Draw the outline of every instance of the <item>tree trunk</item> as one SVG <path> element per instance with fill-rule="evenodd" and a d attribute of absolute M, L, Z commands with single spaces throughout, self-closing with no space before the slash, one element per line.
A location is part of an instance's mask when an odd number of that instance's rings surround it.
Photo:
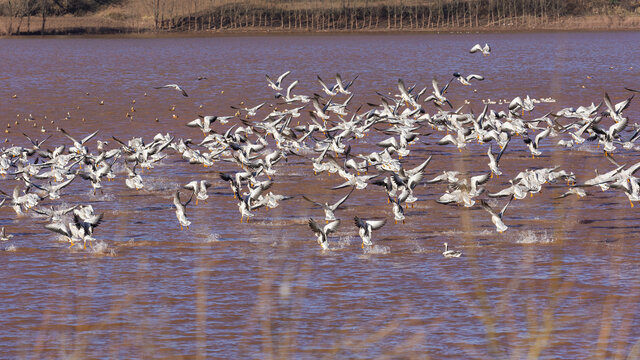
<path fill-rule="evenodd" d="M 46 11 L 44 7 L 43 8 L 41 12 L 42 16 L 41 33 L 41 35 L 45 35 L 44 34 L 46 19 Z"/>
<path fill-rule="evenodd" d="M 31 10 L 31 0 L 27 0 L 26 5 L 27 3 L 27 33 L 30 33 L 30 26 Z"/>

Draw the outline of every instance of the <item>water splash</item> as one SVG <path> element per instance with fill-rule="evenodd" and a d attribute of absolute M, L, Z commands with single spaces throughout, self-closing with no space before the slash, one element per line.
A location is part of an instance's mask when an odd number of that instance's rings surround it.
<path fill-rule="evenodd" d="M 13 244 L 9 245 L 5 248 L 6 253 L 7 252 L 15 252 L 17 251 L 17 247 Z"/>
<path fill-rule="evenodd" d="M 415 248 L 411 250 L 411 253 L 418 254 L 431 253 L 435 250 L 424 247 L 418 243 L 416 241 L 414 244 Z"/>
<path fill-rule="evenodd" d="M 371 246 L 365 246 L 363 249 L 363 253 L 366 254 L 388 254 L 392 251 L 390 251 L 390 247 L 381 245 L 375 245 Z"/>
<path fill-rule="evenodd" d="M 554 242 L 553 236 L 549 235 L 547 231 L 538 231 L 526 230 L 528 231 L 523 231 L 517 234 L 517 238 L 516 243 L 523 244 L 548 244 Z"/>
<path fill-rule="evenodd" d="M 334 242 L 335 246 L 331 248 L 336 250 L 340 249 L 344 249 L 350 247 L 354 237 L 346 235 L 348 236 L 341 236 L 338 240 L 337 242 Z"/>
<path fill-rule="evenodd" d="M 112 202 L 116 200 L 116 196 L 114 192 L 104 191 L 102 193 L 99 189 L 95 195 L 92 189 L 86 193 L 86 197 L 90 198 L 93 201 Z"/>
<path fill-rule="evenodd" d="M 107 243 L 101 240 L 96 240 L 92 245 L 91 250 L 90 248 L 90 253 L 97 255 L 115 256 L 116 254 L 115 249 L 109 247 Z"/>
<path fill-rule="evenodd" d="M 158 191 L 162 192 L 171 190 L 172 191 L 181 187 L 177 182 L 169 180 L 169 178 L 163 177 L 156 178 L 152 177 L 143 177 L 144 184 L 144 188 L 140 190 L 145 190 L 148 192 L 156 192 Z"/>
<path fill-rule="evenodd" d="M 215 233 L 210 233 L 204 240 L 203 238 L 203 243 L 213 243 L 218 242 L 220 241 L 219 236 L 219 234 Z"/>

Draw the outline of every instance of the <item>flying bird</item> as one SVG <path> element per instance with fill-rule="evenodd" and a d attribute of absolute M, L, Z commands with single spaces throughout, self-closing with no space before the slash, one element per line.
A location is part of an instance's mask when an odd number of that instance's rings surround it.
<path fill-rule="evenodd" d="M 485 43 L 484 47 L 480 47 L 482 46 L 479 44 L 474 45 L 470 50 L 470 53 L 481 52 L 482 52 L 483 56 L 489 56 L 491 51 L 491 47 L 486 43 Z"/>
<path fill-rule="evenodd" d="M 166 85 L 157 87 L 153 87 L 156 89 L 160 89 L 165 88 L 174 89 L 181 92 L 183 96 L 188 97 L 188 95 L 186 91 L 183 88 L 176 84 L 168 84 Z"/>

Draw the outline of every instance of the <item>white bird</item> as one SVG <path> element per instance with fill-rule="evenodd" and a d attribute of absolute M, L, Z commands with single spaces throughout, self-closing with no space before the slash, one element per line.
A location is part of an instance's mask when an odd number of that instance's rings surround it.
<path fill-rule="evenodd" d="M 466 77 L 461 75 L 459 72 L 455 72 L 454 71 L 453 76 L 458 79 L 459 82 L 463 85 L 469 86 L 471 80 L 476 80 L 480 81 L 484 80 L 484 77 L 480 75 L 474 74 L 467 75 Z"/>
<path fill-rule="evenodd" d="M 210 125 L 216 121 L 218 117 L 216 116 L 199 116 L 199 117 L 192 121 L 186 124 L 186 126 L 191 127 L 195 127 L 200 128 L 203 133 L 208 134 L 212 132 L 214 132 Z"/>
<path fill-rule="evenodd" d="M 337 85 L 333 85 L 330 89 L 327 85 L 320 77 L 321 76 L 317 76 L 317 78 L 319 82 L 323 88 L 323 90 L 326 94 L 330 96 L 334 96 L 338 95 L 338 91 L 336 91 Z"/>
<path fill-rule="evenodd" d="M 549 127 L 537 134 L 533 141 L 529 138 L 528 137 L 523 139 L 523 140 L 528 147 L 531 153 L 533 158 L 542 154 L 538 149 L 540 140 L 546 137 L 550 134 L 551 130 L 551 127 Z"/>
<path fill-rule="evenodd" d="M 84 248 L 86 248 L 86 240 L 90 241 L 90 245 L 93 238 L 88 234 L 86 234 L 83 228 L 75 223 L 70 223 L 66 224 L 59 222 L 47 224 L 44 227 L 48 230 L 55 232 L 64 236 L 71 244 L 69 248 L 74 246 L 76 242 L 82 241 L 84 245 Z"/>
<path fill-rule="evenodd" d="M 352 92 L 348 91 L 348 89 L 358 77 L 360 75 L 356 75 L 356 77 L 348 83 L 346 85 L 344 84 L 340 74 L 338 73 L 337 73 L 335 78 L 336 82 L 336 90 L 340 93 L 348 95 Z"/>
<path fill-rule="evenodd" d="M 449 250 L 448 247 L 448 243 L 444 242 L 446 243 L 443 244 L 445 248 L 445 251 L 442 253 L 445 258 L 457 258 L 461 256 L 462 254 L 462 252 L 457 250 Z"/>
<path fill-rule="evenodd" d="M 251 108 L 240 108 L 233 106 L 230 107 L 237 110 L 241 110 L 246 112 L 246 117 L 251 117 L 255 116 L 258 110 L 265 105 L 265 102 Z"/>
<path fill-rule="evenodd" d="M 125 168 L 127 172 L 127 179 L 125 179 L 125 183 L 128 188 L 138 190 L 143 189 L 144 185 L 142 178 L 135 170 L 138 165 L 138 161 L 137 163 L 136 161 L 133 168 L 129 168 L 129 167 L 125 161 Z"/>
<path fill-rule="evenodd" d="M 470 53 L 474 53 L 479 51 L 482 52 L 483 56 L 489 56 L 491 51 L 491 48 L 486 42 L 483 48 L 480 44 L 478 44 L 474 45 L 470 50 Z"/>
<path fill-rule="evenodd" d="M 191 201 L 193 197 L 193 193 L 187 202 L 183 204 L 180 199 L 180 194 L 178 189 L 174 194 L 173 201 L 176 211 L 175 209 L 176 216 L 180 224 L 181 231 L 184 226 L 188 228 L 191 223 L 186 216 L 185 211 L 186 207 Z"/>
<path fill-rule="evenodd" d="M 328 235 L 331 233 L 336 232 L 338 227 L 340 223 L 340 220 L 336 220 L 324 226 L 324 228 L 320 228 L 314 220 L 310 218 L 308 224 L 312 231 L 316 234 L 318 243 L 324 251 L 329 249 L 328 244 Z"/>
<path fill-rule="evenodd" d="M 511 202 L 514 198 L 514 195 L 512 195 L 509 200 L 502 209 L 500 213 L 496 213 L 493 208 L 490 207 L 484 200 L 480 200 L 482 208 L 491 214 L 491 219 L 492 223 L 496 226 L 496 231 L 501 233 L 507 230 L 508 228 L 503 222 L 502 218 L 503 218 L 504 213 Z"/>
<path fill-rule="evenodd" d="M 354 190 L 356 186 L 354 186 L 349 193 L 348 193 L 342 198 L 335 203 L 330 205 L 327 201 L 323 204 L 315 201 L 309 198 L 304 195 L 302 197 L 306 200 L 323 208 L 325 215 L 325 219 L 327 223 L 331 221 L 336 219 L 334 213 L 340 205 L 342 205 L 348 198 Z"/>
<path fill-rule="evenodd" d="M 196 201 L 195 205 L 198 205 L 198 200 L 205 201 L 208 197 L 207 191 L 211 184 L 206 180 L 202 180 L 199 182 L 194 180 L 183 186 L 183 188 L 190 190 L 196 195 Z"/>
<path fill-rule="evenodd" d="M 498 169 L 498 164 L 506 148 L 506 146 L 503 147 L 497 156 L 494 157 L 492 151 L 492 145 L 490 145 L 489 150 L 488 148 L 487 154 L 489 158 L 489 162 L 488 165 L 491 171 L 491 177 L 492 179 L 494 174 L 499 177 L 503 173 Z"/>
<path fill-rule="evenodd" d="M 379 229 L 385 225 L 386 220 L 363 220 L 356 216 L 355 215 L 354 221 L 359 230 L 359 235 L 362 240 L 362 247 L 364 248 L 365 245 L 369 246 L 373 245 L 371 241 L 372 231 Z"/>
<path fill-rule="evenodd" d="M 402 221 L 403 225 L 405 223 L 405 219 L 404 210 L 401 204 L 401 203 L 404 199 L 403 200 L 397 199 L 395 199 L 390 196 L 388 196 L 388 201 L 392 204 L 393 208 L 392 209 L 394 215 L 395 225 L 396 223 L 397 225 L 398 221 Z M 405 200 L 408 195 L 408 191 L 404 196 Z"/>
<path fill-rule="evenodd" d="M 283 89 L 281 86 L 282 82 L 286 76 L 290 74 L 291 71 L 286 71 L 286 72 L 279 76 L 275 82 L 273 82 L 269 75 L 265 75 L 268 82 L 269 87 L 277 91 L 281 91 Z"/>
<path fill-rule="evenodd" d="M 80 141 L 78 141 L 71 136 L 62 128 L 59 129 L 60 133 L 61 132 L 75 144 L 71 147 L 69 149 L 70 152 L 74 152 L 80 154 L 87 154 L 88 152 L 87 148 L 83 145 L 91 139 L 97 134 L 99 130 L 97 130 L 91 134 L 85 137 Z"/>
<path fill-rule="evenodd" d="M 290 103 L 298 101 L 305 103 L 307 103 L 310 101 L 310 97 L 305 95 L 295 95 L 291 92 L 299 82 L 298 80 L 297 80 L 292 83 L 291 83 L 287 89 L 286 94 L 287 95 L 281 95 L 283 94 L 279 93 L 274 97 L 277 98 L 283 98 L 283 99 L 286 103 Z"/>
<path fill-rule="evenodd" d="M 452 80 L 449 80 L 445 86 L 441 90 L 435 77 L 432 79 L 432 83 L 433 91 L 431 95 L 424 99 L 425 102 L 432 101 L 439 107 L 446 103 L 452 108 L 453 108 L 452 104 L 449 101 L 444 95 L 446 92 Z"/>
<path fill-rule="evenodd" d="M 183 96 L 188 97 L 188 95 L 186 91 L 183 88 L 176 84 L 168 84 L 166 85 L 157 87 L 153 87 L 156 89 L 160 89 L 165 88 L 174 89 L 181 92 Z"/>

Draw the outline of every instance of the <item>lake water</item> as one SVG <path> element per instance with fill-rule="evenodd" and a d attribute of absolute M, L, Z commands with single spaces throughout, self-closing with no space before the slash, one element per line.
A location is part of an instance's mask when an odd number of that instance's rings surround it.
<path fill-rule="evenodd" d="M 1 244 L 0 261 L 0 358 L 443 358 L 636 358 L 640 350 L 640 269 L 639 216 L 622 191 L 587 188 L 588 197 L 553 199 L 567 190 L 566 183 L 547 184 L 539 194 L 512 202 L 505 214 L 506 232 L 498 234 L 484 209 L 441 205 L 435 202 L 446 190 L 446 184 L 418 185 L 415 206 L 406 209 L 406 224 L 395 224 L 384 190 L 373 185 L 355 192 L 336 213 L 342 222 L 327 251 L 321 251 L 306 223 L 310 216 L 322 222 L 323 212 L 300 196 L 333 203 L 349 190 L 329 190 L 343 179 L 324 173 L 315 177 L 307 159 L 292 156 L 278 164 L 272 192 L 295 197 L 243 224 L 228 184 L 219 179 L 218 172 L 239 170 L 232 162 L 216 162 L 213 167 L 192 166 L 171 149 L 167 157 L 154 168 L 141 173 L 146 186 L 140 191 L 127 189 L 122 165 L 115 180 L 94 196 L 89 183 L 77 178 L 59 200 L 43 200 L 43 206 L 90 204 L 105 217 L 93 235 L 107 244 L 114 253 L 103 255 L 73 248 L 43 227 L 46 221 L 29 213 L 19 218 L 8 205 L 0 209 L 0 225 L 15 237 Z M 454 71 L 482 74 L 485 80 L 466 87 L 454 81 L 447 94 L 453 105 L 478 114 L 490 98 L 492 109 L 506 111 L 508 102 L 516 96 L 544 99 L 527 118 L 601 101 L 606 91 L 616 103 L 631 95 L 622 87 L 640 88 L 640 32 L 564 33 L 257 36 L 133 39 L 102 38 L 0 39 L 0 126 L 9 125 L 6 145 L 31 146 L 22 133 L 38 139 L 51 135 L 44 148 L 71 142 L 55 129 L 60 126 L 79 139 L 99 129 L 87 146 L 95 153 L 96 139 L 109 141 L 107 148 L 118 147 L 112 136 L 126 140 L 139 135 L 149 142 L 157 132 L 200 142 L 203 134 L 183 125 L 200 115 L 234 115 L 232 106 L 266 104 L 255 119 L 261 119 L 279 104 L 264 79 L 291 70 L 284 83 L 300 80 L 295 92 L 310 95 L 322 92 L 315 75 L 330 83 L 336 72 L 354 81 L 351 111 L 381 103 L 376 91 L 395 94 L 398 77 L 419 89 L 430 84 L 434 76 L 443 84 Z M 578 183 L 615 168 L 591 142 L 569 150 L 556 145 L 559 138 L 541 140 L 541 156 L 533 160 L 520 138 L 513 138 L 499 165 L 504 174 L 486 184 L 489 192 L 501 191 L 520 170 L 555 166 L 575 173 Z M 445 134 L 426 126 L 403 166 L 412 167 L 433 155 L 424 179 L 455 169 L 474 176 L 486 171 L 486 145 L 471 144 L 460 153 L 455 147 L 435 144 Z M 192 180 L 210 180 L 209 201 L 186 207 L 192 226 L 182 232 L 174 214 L 172 192 Z M 373 233 L 374 248 L 362 250 L 353 216 L 387 219 L 387 225 Z M 370 153 L 384 134 L 352 142 L 353 153 Z M 630 165 L 640 160 L 636 152 L 619 149 L 614 155 L 618 162 Z M 442 255 L 444 241 L 464 253 L 459 259 L 445 259 Z M 491 43 L 490 57 L 467 52 L 475 43 Z M 624 115 L 636 123 L 640 107 L 634 98 Z M 17 181 L 9 177 L 0 181 L 0 189 L 10 194 Z M 190 96 L 155 86 L 179 83 Z M 220 132 L 239 121 L 214 126 Z M 503 206 L 505 199 L 489 200 L 490 205 Z M 307 122 L 310 103 L 299 120 Z M 31 113 L 35 121 L 22 120 Z"/>

